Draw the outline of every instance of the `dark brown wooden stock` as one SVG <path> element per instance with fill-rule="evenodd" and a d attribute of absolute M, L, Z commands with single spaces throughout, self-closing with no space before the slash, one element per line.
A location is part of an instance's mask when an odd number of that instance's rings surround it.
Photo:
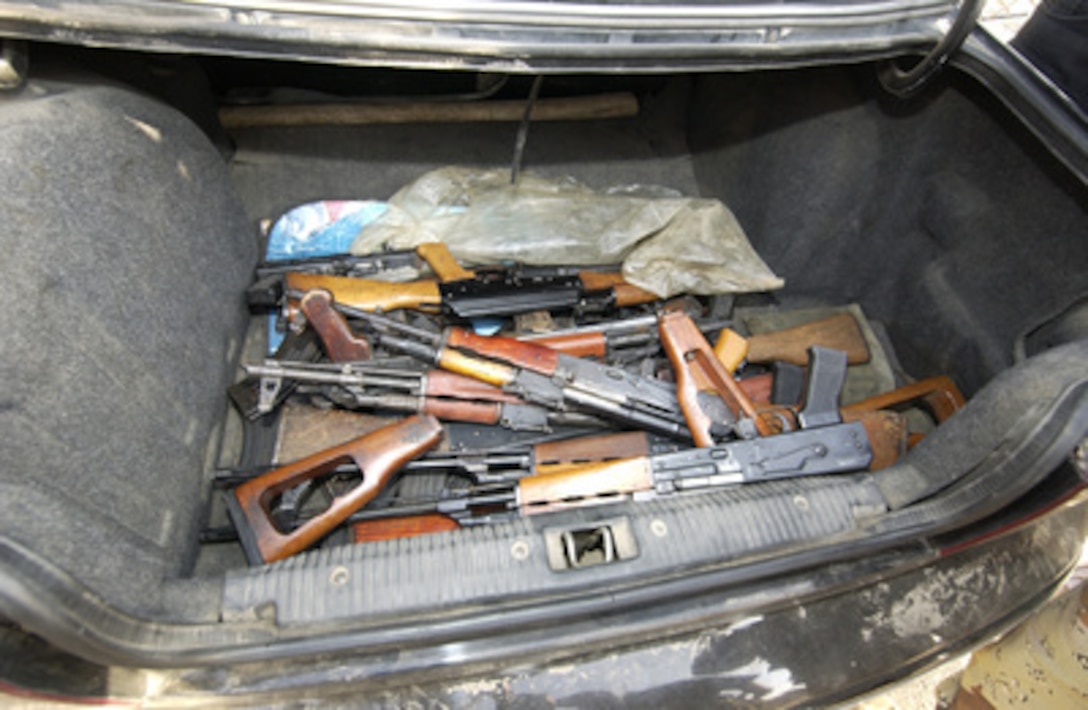
<path fill-rule="evenodd" d="M 300 307 L 309 324 L 318 335 L 330 360 L 337 363 L 369 360 L 371 356 L 371 349 L 369 341 L 353 332 L 342 314 L 334 309 L 332 293 L 322 289 L 307 291 L 301 300 Z"/>
<path fill-rule="evenodd" d="M 481 336 L 464 329 L 455 327 L 448 329 L 445 344 L 449 347 L 464 349 L 481 356 L 494 359 L 525 369 L 547 375 L 553 374 L 558 366 L 560 352 L 533 342 L 525 342 L 503 336 Z"/>
<path fill-rule="evenodd" d="M 236 499 L 251 537 L 264 562 L 273 562 L 305 550 L 325 536 L 378 493 L 396 471 L 409 461 L 435 445 L 441 439 L 443 431 L 438 421 L 432 416 L 410 416 L 398 423 L 384 427 L 347 443 L 326 450 L 268 472 L 242 484 L 231 493 Z M 269 507 L 276 496 L 306 480 L 320 476 L 343 464 L 353 462 L 362 473 L 363 481 L 344 495 L 336 498 L 326 510 L 289 533 L 279 532 L 270 520 Z M 240 529 L 240 535 L 246 538 L 247 532 Z"/>
<path fill-rule="evenodd" d="M 710 392 L 721 398 L 734 416 L 751 418 L 760 434 L 765 436 L 775 433 L 758 414 L 755 407 L 733 377 L 718 360 L 703 334 L 687 314 L 679 310 L 660 315 L 659 322 L 660 339 L 674 370 L 679 404 L 698 447 L 713 446 L 715 442 L 710 433 L 711 427 L 716 423 L 700 405 L 699 392 Z"/>
<path fill-rule="evenodd" d="M 757 334 L 748 338 L 749 349 L 746 360 L 753 363 L 768 363 L 780 361 L 802 366 L 807 364 L 807 349 L 812 346 L 821 346 L 847 352 L 848 364 L 859 364 L 869 362 L 870 355 L 867 343 L 854 316 L 847 312 L 799 326 L 774 332 Z"/>
<path fill-rule="evenodd" d="M 351 524 L 354 543 L 363 543 L 411 537 L 459 529 L 460 525 L 454 519 L 437 513 L 362 521 Z"/>

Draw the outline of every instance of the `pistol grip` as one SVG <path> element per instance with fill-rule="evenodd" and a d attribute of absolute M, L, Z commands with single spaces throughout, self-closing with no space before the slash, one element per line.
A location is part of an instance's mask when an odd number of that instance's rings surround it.
<path fill-rule="evenodd" d="M 305 550 L 322 538 L 377 495 L 394 473 L 410 460 L 437 444 L 444 432 L 436 418 L 428 415 L 410 417 L 338 446 L 317 453 L 298 461 L 270 471 L 242 484 L 226 495 L 228 510 L 238 533 L 248 560 L 252 565 L 276 561 Z M 270 515 L 270 506 L 276 496 L 306 480 L 325 474 L 345 462 L 354 462 L 363 476 L 363 481 L 346 494 L 333 500 L 328 509 L 289 533 L 280 532 L 273 524 Z"/>
<path fill-rule="evenodd" d="M 371 355 L 370 343 L 365 338 L 357 336 L 352 332 L 345 318 L 334 307 L 332 294 L 326 290 L 319 289 L 306 292 L 300 302 L 300 307 L 309 324 L 318 335 L 330 360 L 338 363 L 370 360 Z"/>

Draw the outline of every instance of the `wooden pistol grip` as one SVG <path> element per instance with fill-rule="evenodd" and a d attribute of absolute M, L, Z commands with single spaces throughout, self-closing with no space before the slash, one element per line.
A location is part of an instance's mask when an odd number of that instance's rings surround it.
<path fill-rule="evenodd" d="M 517 504 L 523 515 L 530 515 L 602 503 L 610 499 L 620 500 L 621 496 L 640 491 L 651 490 L 653 483 L 651 462 L 646 456 L 591 464 L 526 477 L 519 480 L 517 490 Z"/>
<path fill-rule="evenodd" d="M 746 416 L 752 419 L 760 434 L 765 436 L 773 433 L 731 374 L 723 366 L 699 329 L 687 314 L 681 311 L 673 311 L 661 315 L 659 319 L 660 340 L 673 367 L 677 386 L 677 398 L 697 446 L 706 447 L 715 445 L 709 429 L 715 423 L 699 404 L 698 395 L 700 391 L 711 391 L 722 399 L 734 416 Z"/>
<path fill-rule="evenodd" d="M 452 518 L 436 513 L 405 516 L 394 518 L 360 521 L 352 524 L 352 535 L 354 543 L 362 543 L 404 538 L 459 529 L 460 525 Z"/>
<path fill-rule="evenodd" d="M 927 407 L 935 420 L 940 424 L 965 405 L 965 399 L 955 383 L 948 376 L 936 376 L 915 382 L 885 393 L 842 407 L 843 415 L 885 409 L 893 409 L 920 404 Z"/>
<path fill-rule="evenodd" d="M 421 411 L 434 416 L 441 420 L 474 423 L 489 425 L 498 424 L 501 419 L 501 403 L 489 402 L 477 402 L 427 397 L 423 399 Z"/>
<path fill-rule="evenodd" d="M 564 354 L 576 357 L 605 357 L 607 353 L 607 339 L 603 333 L 596 332 L 586 332 L 562 335 L 533 338 L 531 342 L 550 348 Z"/>
<path fill-rule="evenodd" d="M 466 269 L 460 265 L 450 252 L 446 244 L 441 242 L 427 242 L 416 247 L 416 252 L 430 267 L 440 282 L 445 283 L 456 281 L 473 279 L 477 276 L 474 271 Z"/>
<path fill-rule="evenodd" d="M 502 336 L 481 336 L 464 329 L 455 327 L 448 329 L 445 344 L 450 347 L 462 348 L 481 356 L 501 361 L 525 369 L 547 375 L 553 374 L 559 365 L 559 352 L 534 342 L 526 342 Z"/>
<path fill-rule="evenodd" d="M 812 346 L 821 346 L 846 352 L 848 364 L 861 364 L 869 361 L 870 353 L 866 341 L 854 316 L 849 313 L 843 313 L 799 326 L 775 332 L 752 335 L 749 339 L 748 361 L 754 363 L 765 363 L 781 361 L 801 366 L 808 364 L 807 349 Z"/>
<path fill-rule="evenodd" d="M 411 416 L 351 441 L 270 471 L 244 483 L 228 494 L 228 507 L 250 562 L 256 564 L 277 561 L 302 551 L 316 543 L 377 494 L 393 474 L 406 463 L 438 443 L 444 431 L 433 415 Z M 271 521 L 269 509 L 274 497 L 306 480 L 322 475 L 347 462 L 354 462 L 362 474 L 363 481 L 347 493 L 334 499 L 327 510 L 288 533 L 279 532 Z"/>
<path fill-rule="evenodd" d="M 318 335 L 330 360 L 334 362 L 351 362 L 368 360 L 371 356 L 371 348 L 368 340 L 353 333 L 343 315 L 334 309 L 332 294 L 325 289 L 307 291 L 300 302 L 300 307 L 308 322 Z"/>
<path fill-rule="evenodd" d="M 500 402 L 516 404 L 525 403 L 519 397 L 505 392 L 497 386 L 454 372 L 438 369 L 432 369 L 425 373 L 423 383 L 423 395 L 430 397 L 443 397 L 462 400 L 472 400 L 488 402 Z"/>
<path fill-rule="evenodd" d="M 285 276 L 286 287 L 290 290 L 307 291 L 323 289 L 329 292 L 337 303 L 366 311 L 386 311 L 409 308 L 434 310 L 443 304 L 437 284 L 429 279 L 402 283 L 385 282 L 361 278 L 292 272 Z"/>
<path fill-rule="evenodd" d="M 606 435 L 580 437 L 539 444 L 533 447 L 533 457 L 536 466 L 601 461 L 630 457 L 647 456 L 651 453 L 648 435 L 640 430 Z"/>

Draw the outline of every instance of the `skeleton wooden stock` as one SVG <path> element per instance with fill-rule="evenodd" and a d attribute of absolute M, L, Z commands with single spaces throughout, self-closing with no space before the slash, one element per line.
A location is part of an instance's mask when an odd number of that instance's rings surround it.
<path fill-rule="evenodd" d="M 443 434 L 437 419 L 430 416 L 413 416 L 351 441 L 265 473 L 240 485 L 225 496 L 229 512 L 250 564 L 258 564 L 276 561 L 305 550 L 317 542 L 377 495 L 392 475 L 407 462 L 437 444 Z M 272 522 L 269 511 L 274 498 L 305 481 L 325 474 L 348 462 L 353 463 L 362 475 L 362 481 L 347 493 L 334 499 L 324 512 L 308 520 L 293 531 L 281 532 Z"/>

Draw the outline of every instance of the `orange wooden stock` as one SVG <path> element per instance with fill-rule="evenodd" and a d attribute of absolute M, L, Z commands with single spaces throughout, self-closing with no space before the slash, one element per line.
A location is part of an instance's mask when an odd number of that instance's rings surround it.
<path fill-rule="evenodd" d="M 249 531 L 239 529 L 240 536 L 251 538 L 265 563 L 280 560 L 304 550 L 317 542 L 373 498 L 397 470 L 410 460 L 437 444 L 444 433 L 439 423 L 432 415 L 410 417 L 341 445 L 312 455 L 301 460 L 270 471 L 240 485 L 231 493 L 236 499 Z M 270 519 L 269 508 L 276 496 L 306 480 L 320 476 L 347 462 L 354 462 L 362 474 L 363 481 L 344 495 L 336 498 L 326 510 L 288 534 L 277 530 Z"/>
<path fill-rule="evenodd" d="M 553 374 L 558 367 L 559 355 L 557 351 L 534 342 L 525 342 L 503 336 L 481 336 L 464 329 L 455 327 L 448 329 L 445 344 L 449 347 L 465 349 L 478 355 L 508 363 L 512 365 L 547 375 Z"/>
<path fill-rule="evenodd" d="M 704 447 L 715 445 L 709 430 L 715 423 L 700 405 L 698 398 L 699 392 L 710 392 L 718 396 L 736 417 L 746 416 L 752 419 L 759 433 L 765 436 L 773 432 L 732 376 L 716 357 L 711 347 L 690 316 L 681 311 L 673 311 L 659 316 L 660 339 L 674 370 L 677 386 L 677 395 L 680 405 L 697 446 Z"/>
<path fill-rule="evenodd" d="M 459 524 L 453 519 L 437 513 L 362 521 L 351 524 L 354 543 L 363 543 L 410 537 L 459 529 Z"/>

